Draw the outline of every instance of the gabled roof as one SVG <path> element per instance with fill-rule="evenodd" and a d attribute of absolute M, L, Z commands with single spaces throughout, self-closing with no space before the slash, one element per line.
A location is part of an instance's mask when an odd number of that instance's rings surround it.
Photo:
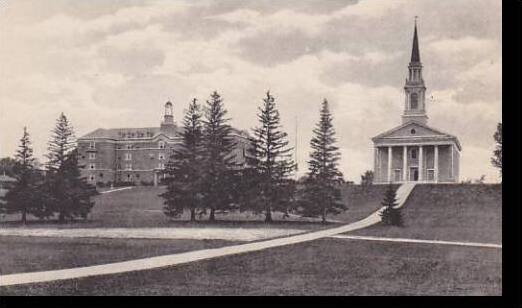
<path fill-rule="evenodd" d="M 134 138 L 153 138 L 159 134 L 164 132 L 161 131 L 160 127 L 144 127 L 140 128 L 118 128 L 108 129 L 100 128 L 93 131 L 83 136 L 79 139 L 104 138 L 119 140 L 126 139 L 130 139 L 122 137 L 122 133 L 126 134 L 131 133 L 135 134 Z M 138 137 L 137 133 L 143 133 L 143 137 Z M 168 137 L 174 137 L 173 135 Z"/>
<path fill-rule="evenodd" d="M 174 129 L 174 135 L 171 136 L 167 131 L 163 131 L 160 127 L 129 128 L 120 128 L 108 129 L 100 128 L 93 131 L 79 138 L 80 139 L 107 138 L 109 139 L 120 140 L 129 140 L 139 138 L 153 139 L 161 135 L 171 138 L 177 137 L 177 134 L 183 132 L 183 127 L 176 126 Z M 245 130 L 241 130 L 234 128 L 231 129 L 232 134 L 235 134 L 242 137 L 247 137 L 249 133 Z M 131 138 L 126 138 L 122 137 L 122 133 L 128 134 L 129 133 L 134 133 L 134 136 Z M 141 138 L 136 135 L 139 132 L 144 134 Z M 151 133 L 148 136 L 147 133 Z"/>
<path fill-rule="evenodd" d="M 461 146 L 458 138 L 452 135 L 433 128 L 421 123 L 413 121 L 410 121 L 405 123 L 380 134 L 372 138 L 373 142 L 402 139 L 422 139 L 423 137 L 428 138 L 433 138 L 445 140 L 450 140 L 454 141 L 457 146 L 459 150 L 461 150 Z M 415 135 L 411 134 L 413 128 L 415 133 Z"/>

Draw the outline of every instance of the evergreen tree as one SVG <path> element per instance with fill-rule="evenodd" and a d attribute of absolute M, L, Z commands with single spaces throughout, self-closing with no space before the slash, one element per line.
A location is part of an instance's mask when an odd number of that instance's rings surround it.
<path fill-rule="evenodd" d="M 494 139 L 496 143 L 496 147 L 493 153 L 493 157 L 491 158 L 491 162 L 493 166 L 498 168 L 500 172 L 500 176 L 502 177 L 502 123 L 498 123 L 496 132 L 494 134 Z"/>
<path fill-rule="evenodd" d="M 292 148 L 288 148 L 287 134 L 281 130 L 280 120 L 280 116 L 275 104 L 275 99 L 268 91 L 261 107 L 259 107 L 258 119 L 261 125 L 253 129 L 253 136 L 251 139 L 248 162 L 250 170 L 249 174 L 250 178 L 251 194 L 253 198 L 248 206 L 256 212 L 265 212 L 265 222 L 272 222 L 272 211 L 278 210 L 286 212 L 292 201 L 295 190 L 295 186 L 293 182 L 289 177 L 295 168 L 295 164 L 291 158 L 291 154 Z"/>
<path fill-rule="evenodd" d="M 93 205 L 90 198 L 97 193 L 94 186 L 88 184 L 84 178 L 82 178 L 78 164 L 77 151 L 75 148 L 74 131 L 63 112 L 58 119 L 49 144 L 48 163 L 48 170 L 44 184 L 41 188 L 46 197 L 45 200 L 45 208 L 53 212 L 59 214 L 59 222 L 62 223 L 68 218 L 72 220 L 76 217 L 86 218 Z M 43 212 L 42 216 L 47 213 Z"/>
<path fill-rule="evenodd" d="M 388 225 L 399 226 L 403 226 L 403 222 L 401 210 L 395 207 L 398 205 L 396 198 L 396 191 L 391 184 L 389 184 L 385 193 L 385 197 L 381 204 L 386 208 L 382 211 L 380 215 L 384 224 Z"/>
<path fill-rule="evenodd" d="M 325 99 L 322 104 L 320 115 L 320 120 L 313 131 L 314 136 L 311 140 L 310 145 L 313 150 L 310 155 L 308 176 L 304 186 L 303 212 L 308 216 L 315 216 L 320 215 L 324 224 L 328 213 L 336 214 L 346 209 L 346 206 L 341 202 L 341 193 L 339 187 L 342 182 L 343 184 L 342 174 L 338 169 L 338 162 L 340 158 L 339 148 L 335 145 L 336 141 L 332 115 L 329 110 L 328 101 Z"/>
<path fill-rule="evenodd" d="M 5 207 L 5 211 L 9 213 L 17 212 L 21 213 L 21 221 L 24 225 L 27 221 L 27 214 L 38 212 L 37 208 L 41 205 L 37 189 L 38 177 L 34 169 L 35 158 L 33 156 L 33 150 L 31 146 L 31 142 L 26 127 L 24 127 L 22 138 L 20 140 L 20 144 L 15 157 L 16 166 L 13 170 L 13 175 L 17 180 L 9 190 L 4 198 L 6 202 L 3 206 Z"/>
<path fill-rule="evenodd" d="M 201 107 L 194 98 L 183 119 L 183 132 L 181 133 L 182 141 L 178 149 L 174 150 L 166 166 L 167 180 L 167 191 L 161 195 L 165 200 L 164 213 L 171 218 L 182 214 L 184 209 L 189 209 L 191 222 L 196 220 L 196 211 L 201 208 L 202 174 L 203 155 L 202 140 L 202 120 Z"/>
<path fill-rule="evenodd" d="M 53 129 L 51 139 L 48 144 L 48 148 L 49 152 L 46 156 L 47 156 L 48 160 L 47 166 L 49 171 L 54 172 L 60 171 L 64 164 L 68 154 L 74 149 L 76 145 L 73 128 L 70 124 L 66 116 L 62 112 L 57 120 L 55 128 Z"/>
<path fill-rule="evenodd" d="M 226 118 L 227 111 L 224 107 L 223 101 L 220 95 L 215 91 L 211 95 L 211 99 L 207 103 L 204 113 L 203 128 L 203 149 L 204 153 L 202 185 L 202 192 L 203 202 L 208 208 L 210 212 L 209 217 L 209 221 L 215 221 L 215 210 L 225 210 L 229 208 L 233 202 L 232 195 L 232 185 L 229 185 L 231 177 L 235 167 L 233 151 L 235 144 L 231 135 L 232 129 L 227 123 L 230 119 Z"/>

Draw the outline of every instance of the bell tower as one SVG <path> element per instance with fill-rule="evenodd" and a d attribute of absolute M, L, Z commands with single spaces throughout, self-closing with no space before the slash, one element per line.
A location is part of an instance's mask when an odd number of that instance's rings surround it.
<path fill-rule="evenodd" d="M 164 117 L 162 122 L 161 123 L 160 127 L 161 131 L 173 136 L 176 126 L 173 117 L 173 104 L 169 101 L 167 101 L 164 106 Z"/>
<path fill-rule="evenodd" d="M 417 17 L 415 17 L 413 43 L 410 62 L 408 68 L 409 73 L 406 79 L 404 90 L 405 90 L 405 105 L 404 112 L 402 116 L 402 122 L 405 123 L 413 121 L 418 123 L 427 124 L 428 117 L 426 113 L 425 94 L 426 89 L 422 75 L 422 65 L 420 59 L 419 47 L 417 31 Z"/>

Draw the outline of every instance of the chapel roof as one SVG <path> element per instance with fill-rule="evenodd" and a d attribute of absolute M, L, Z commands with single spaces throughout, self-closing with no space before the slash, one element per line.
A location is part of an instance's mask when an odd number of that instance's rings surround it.
<path fill-rule="evenodd" d="M 422 141 L 426 140 L 441 141 L 454 141 L 460 151 L 462 148 L 458 139 L 456 136 L 450 134 L 431 127 L 425 124 L 414 121 L 409 121 L 382 133 L 372 138 L 373 143 L 379 143 L 397 141 Z"/>

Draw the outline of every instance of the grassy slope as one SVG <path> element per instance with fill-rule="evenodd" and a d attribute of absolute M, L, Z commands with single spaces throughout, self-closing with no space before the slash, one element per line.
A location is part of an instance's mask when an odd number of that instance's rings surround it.
<path fill-rule="evenodd" d="M 0 274 L 5 274 L 37 271 L 59 269 L 121 261 L 188 251 L 225 246 L 232 243 L 219 240 L 173 240 L 115 239 L 95 239 L 83 238 L 75 239 L 55 238 L 13 237 L 0 237 Z"/>
<path fill-rule="evenodd" d="M 334 239 L 323 239 L 315 241 L 240 255 L 221 258 L 173 267 L 153 270 L 48 283 L 0 288 L 0 295 L 224 295 L 501 295 L 501 263 L 502 251 L 497 249 L 439 246 L 432 245 L 357 241 Z"/>
<path fill-rule="evenodd" d="M 68 228 L 73 227 L 163 227 L 176 226 L 191 227 L 218 226 L 265 227 L 263 215 L 255 215 L 251 213 L 239 213 L 217 214 L 217 219 L 222 221 L 211 224 L 206 223 L 200 224 L 188 224 L 179 220 L 188 220 L 189 214 L 185 213 L 178 221 L 171 221 L 162 213 L 163 199 L 157 195 L 164 191 L 165 187 L 135 187 L 129 190 L 125 190 L 99 195 L 94 198 L 96 202 L 88 221 L 63 226 Z M 362 219 L 377 209 L 384 190 L 384 186 L 375 186 L 365 189 L 357 185 L 346 185 L 342 187 L 343 201 L 350 209 L 338 215 L 330 215 L 330 219 L 347 223 Z M 298 218 L 294 216 L 290 218 L 282 219 L 282 213 L 275 213 L 273 218 L 277 221 L 272 225 L 278 228 L 286 227 L 308 229 L 324 228 L 324 226 L 317 224 L 318 220 L 312 221 L 307 218 Z M 19 226 L 19 215 L 9 215 L 3 221 L 12 221 L 3 224 L 3 226 Z M 34 221 L 28 227 L 40 227 L 50 224 Z M 201 219 L 206 220 L 206 215 Z"/>
<path fill-rule="evenodd" d="M 405 224 L 405 228 L 389 227 L 379 225 L 349 233 L 352 234 L 429 239 L 498 243 L 502 243 L 502 188 L 500 184 L 485 184 L 481 185 L 473 184 L 446 185 L 441 184 L 437 185 L 418 185 L 411 194 L 403 210 L 403 216 Z"/>
<path fill-rule="evenodd" d="M 342 189 L 343 202 L 348 206 L 348 210 L 337 215 L 330 217 L 333 219 L 345 222 L 353 222 L 364 218 L 380 208 L 382 199 L 386 189 L 386 185 L 374 185 L 369 187 L 365 187 L 358 185 L 345 185 Z M 398 187 L 398 185 L 394 187 Z"/>

